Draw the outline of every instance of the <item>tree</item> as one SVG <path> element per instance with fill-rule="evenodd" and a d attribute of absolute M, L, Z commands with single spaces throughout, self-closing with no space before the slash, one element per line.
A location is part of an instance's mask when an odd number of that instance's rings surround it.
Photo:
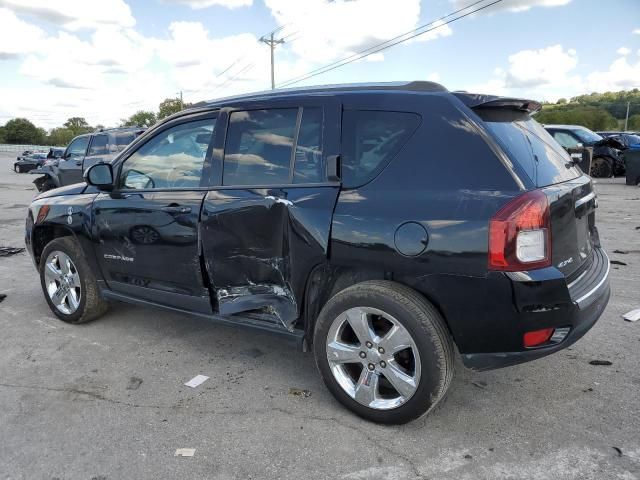
<path fill-rule="evenodd" d="M 565 104 L 567 103 L 567 99 L 563 98 L 559 98 L 556 103 L 557 104 Z"/>
<path fill-rule="evenodd" d="M 159 104 L 159 109 L 157 117 L 159 121 L 171 115 L 180 111 L 184 108 L 188 108 L 192 105 L 189 103 L 182 103 L 180 98 L 167 98 Z"/>
<path fill-rule="evenodd" d="M 71 117 L 64 123 L 64 127 L 67 128 L 73 132 L 75 136 L 82 134 L 91 132 L 93 129 L 83 117 Z"/>
<path fill-rule="evenodd" d="M 72 139 L 76 136 L 72 130 L 68 128 L 63 127 L 59 127 L 51 130 L 47 138 L 47 143 L 57 146 L 65 146 L 69 144 Z"/>
<path fill-rule="evenodd" d="M 633 131 L 640 131 L 640 114 L 634 114 L 629 117 L 628 124 L 628 130 Z"/>
<path fill-rule="evenodd" d="M 6 143 L 5 132 L 5 128 L 4 126 L 0 126 L 0 143 Z"/>
<path fill-rule="evenodd" d="M 44 142 L 43 129 L 39 129 L 31 122 L 24 118 L 16 118 L 7 122 L 4 128 L 4 136 L 7 143 L 14 144 L 39 144 Z"/>
<path fill-rule="evenodd" d="M 617 128 L 618 121 L 606 110 L 589 106 L 585 106 L 569 104 L 565 106 L 548 109 L 544 109 L 535 116 L 536 120 L 541 123 L 552 124 L 564 124 L 581 125 L 595 131 L 599 131 Z"/>
<path fill-rule="evenodd" d="M 132 126 L 149 127 L 154 124 L 155 124 L 157 120 L 154 112 L 148 111 L 140 110 L 126 119 L 121 120 L 121 126 Z"/>

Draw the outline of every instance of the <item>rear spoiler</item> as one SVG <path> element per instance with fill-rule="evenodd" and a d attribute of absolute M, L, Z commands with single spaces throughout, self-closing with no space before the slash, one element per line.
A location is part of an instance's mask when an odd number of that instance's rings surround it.
<path fill-rule="evenodd" d="M 542 107 L 540 103 L 532 100 L 489 95 L 475 94 L 464 92 L 451 92 L 471 109 L 504 109 L 513 110 L 530 113 L 538 112 Z"/>

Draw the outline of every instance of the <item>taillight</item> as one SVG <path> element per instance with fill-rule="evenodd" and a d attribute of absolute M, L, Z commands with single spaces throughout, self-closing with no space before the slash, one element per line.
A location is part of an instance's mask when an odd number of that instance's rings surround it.
<path fill-rule="evenodd" d="M 526 332 L 523 337 L 523 343 L 525 347 L 529 348 L 541 345 L 549 341 L 554 333 L 554 328 L 547 328 L 534 331 Z"/>
<path fill-rule="evenodd" d="M 489 226 L 489 259 L 488 266 L 490 270 L 509 271 L 515 271 L 528 270 L 551 266 L 551 235 L 549 205 L 546 195 L 541 190 L 533 190 L 518 196 L 503 207 L 491 218 Z"/>

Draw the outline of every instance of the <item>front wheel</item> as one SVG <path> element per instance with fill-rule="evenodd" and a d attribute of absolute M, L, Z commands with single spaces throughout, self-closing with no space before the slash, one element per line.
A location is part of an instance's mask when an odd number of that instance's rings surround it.
<path fill-rule="evenodd" d="M 15 166 L 14 164 L 14 171 L 17 173 L 22 173 L 22 168 L 21 166 L 16 164 Z"/>
<path fill-rule="evenodd" d="M 595 157 L 592 161 L 590 175 L 595 178 L 608 178 L 612 176 L 613 170 L 612 160 L 605 157 Z"/>
<path fill-rule="evenodd" d="M 388 424 L 402 424 L 427 413 L 444 397 L 452 378 L 454 367 L 453 345 L 441 315 L 426 299 L 410 288 L 390 281 L 367 281 L 345 289 L 330 299 L 320 313 L 315 327 L 314 340 L 315 360 L 325 384 L 338 401 L 358 415 L 371 421 Z"/>
<path fill-rule="evenodd" d="M 45 246 L 41 256 L 39 268 L 41 283 L 45 298 L 52 312 L 59 318 L 68 323 L 77 324 L 87 322 L 100 316 L 107 311 L 107 302 L 101 297 L 96 280 L 77 241 L 72 237 L 61 237 L 53 240 Z"/>

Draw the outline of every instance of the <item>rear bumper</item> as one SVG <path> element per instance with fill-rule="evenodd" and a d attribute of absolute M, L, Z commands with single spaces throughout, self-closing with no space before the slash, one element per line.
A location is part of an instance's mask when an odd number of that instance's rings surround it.
<path fill-rule="evenodd" d="M 547 272 L 520 272 L 508 275 L 513 285 L 514 300 L 521 314 L 519 325 L 519 339 L 524 332 L 543 328 L 554 327 L 556 331 L 567 332 L 561 339 L 533 348 L 522 347 L 515 351 L 495 352 L 463 353 L 462 358 L 466 367 L 479 371 L 505 367 L 533 360 L 552 354 L 573 344 L 588 332 L 601 316 L 608 303 L 610 296 L 609 274 L 610 270 L 609 259 L 602 248 L 596 248 L 593 253 L 594 257 L 592 264 L 581 276 L 569 285 L 565 282 L 563 292 L 571 299 L 567 304 L 547 302 L 554 297 L 558 298 L 557 294 L 550 298 L 547 286 L 557 289 L 561 286 L 555 277 Z"/>

